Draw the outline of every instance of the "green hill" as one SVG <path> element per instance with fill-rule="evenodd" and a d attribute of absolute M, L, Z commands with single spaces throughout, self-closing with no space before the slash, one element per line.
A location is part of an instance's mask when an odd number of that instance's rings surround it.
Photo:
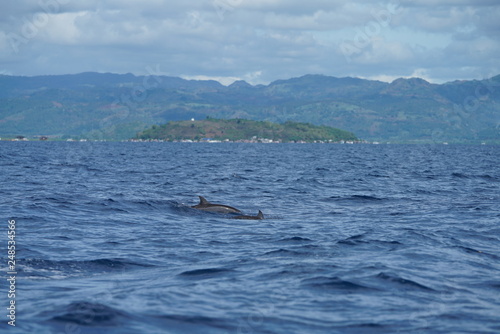
<path fill-rule="evenodd" d="M 160 126 L 155 125 L 150 128 L 139 133 L 136 137 L 136 139 L 150 140 L 155 139 L 172 141 L 175 140 L 201 140 L 205 139 L 237 141 L 250 140 L 256 141 L 269 140 L 285 142 L 296 141 L 301 141 L 312 142 L 316 141 L 335 142 L 343 140 L 346 141 L 356 141 L 357 139 L 355 135 L 349 132 L 326 126 L 316 126 L 311 124 L 294 122 L 289 121 L 283 124 L 274 123 L 262 121 L 256 121 L 240 119 L 229 119 L 229 120 L 209 118 L 205 120 L 191 121 L 173 121 Z"/>

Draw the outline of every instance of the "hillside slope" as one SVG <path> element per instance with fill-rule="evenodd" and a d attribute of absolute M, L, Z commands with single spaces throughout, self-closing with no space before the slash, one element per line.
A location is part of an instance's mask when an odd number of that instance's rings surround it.
<path fill-rule="evenodd" d="M 500 142 L 500 75 L 486 80 L 458 81 L 437 85 L 418 78 L 396 80 L 390 83 L 354 78 L 338 78 L 319 75 L 311 75 L 272 82 L 268 85 L 253 86 L 241 80 L 226 87 L 215 81 L 199 81 L 163 76 L 135 76 L 131 74 L 117 74 L 83 73 L 74 75 L 27 77 L 0 76 L 0 137 L 23 135 L 28 136 L 40 135 L 81 137 L 100 139 L 126 139 L 154 124 L 191 119 L 204 119 L 208 116 L 223 119 L 240 118 L 281 123 L 291 121 L 330 126 L 347 130 L 357 134 L 362 139 L 387 141 L 440 142 Z"/>

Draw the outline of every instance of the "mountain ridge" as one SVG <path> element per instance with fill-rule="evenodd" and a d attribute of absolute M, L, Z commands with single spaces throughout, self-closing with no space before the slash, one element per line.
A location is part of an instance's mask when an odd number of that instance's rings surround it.
<path fill-rule="evenodd" d="M 330 126 L 353 132 L 360 138 L 370 140 L 404 142 L 489 142 L 500 143 L 500 75 L 484 80 L 456 80 L 441 84 L 430 83 L 420 78 L 399 78 L 390 83 L 351 77 L 340 78 L 318 74 L 309 74 L 299 77 L 277 80 L 265 85 L 252 85 L 240 79 L 227 86 L 213 80 L 187 80 L 180 77 L 87 72 L 78 74 L 26 77 L 0 75 L 0 137 L 42 135 L 96 139 L 127 139 L 151 125 L 175 121 L 210 117 L 226 119 L 240 118 L 281 123 L 291 121 Z"/>

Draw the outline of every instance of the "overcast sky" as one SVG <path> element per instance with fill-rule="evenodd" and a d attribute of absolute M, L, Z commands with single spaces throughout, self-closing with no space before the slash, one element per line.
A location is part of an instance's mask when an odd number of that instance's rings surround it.
<path fill-rule="evenodd" d="M 225 84 L 242 79 L 254 84 L 311 74 L 321 74 L 339 77 L 349 76 L 390 81 L 399 77 L 419 77 L 438 83 L 460 79 L 481 79 L 500 74 L 500 0 L 391 0 L 387 1 L 357 0 L 344 1 L 336 0 L 112 0 L 7 0 L 0 3 L 0 74 L 19 75 L 64 74 L 91 71 L 146 75 L 150 73 L 204 79 L 216 79 Z"/>

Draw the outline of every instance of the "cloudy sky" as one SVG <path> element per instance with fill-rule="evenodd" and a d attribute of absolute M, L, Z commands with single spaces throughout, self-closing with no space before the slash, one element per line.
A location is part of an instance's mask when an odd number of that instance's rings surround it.
<path fill-rule="evenodd" d="M 239 79 L 257 84 L 309 74 L 322 74 L 339 77 L 350 76 L 390 81 L 398 77 L 420 77 L 437 83 L 460 79 L 481 79 L 500 74 L 500 2 L 496 0 L 349 0 L 143 0 L 7 0 L 0 3 L 0 74 L 19 75 L 64 74 L 91 71 L 144 75 L 151 73 L 200 79 L 211 78 L 226 84 Z"/>

